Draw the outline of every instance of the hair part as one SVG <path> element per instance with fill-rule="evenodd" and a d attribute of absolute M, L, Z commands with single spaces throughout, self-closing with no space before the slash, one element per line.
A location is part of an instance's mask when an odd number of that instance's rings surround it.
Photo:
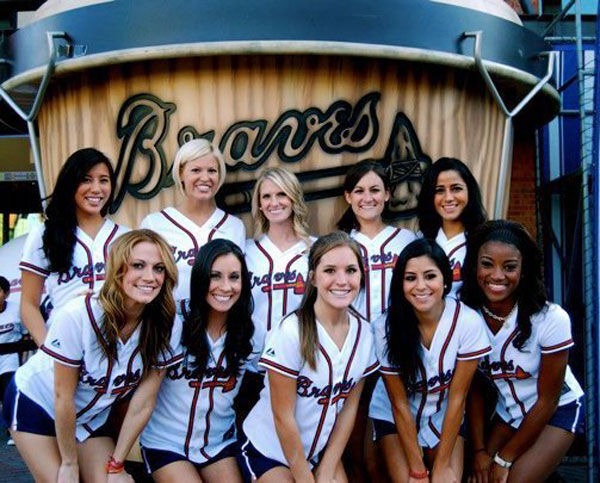
<path fill-rule="evenodd" d="M 226 166 L 223 154 L 218 147 L 206 139 L 202 138 L 198 138 L 189 141 L 182 145 L 176 153 L 172 168 L 172 175 L 178 191 L 182 196 L 186 196 L 185 191 L 181 177 L 182 170 L 187 163 L 209 154 L 213 155 L 217 162 L 219 174 L 219 182 L 217 188 L 217 192 L 225 182 L 226 174 Z"/>
<path fill-rule="evenodd" d="M 225 344 L 224 348 L 227 365 L 227 372 L 231 375 L 239 375 L 242 363 L 252 352 L 252 337 L 254 333 L 254 325 L 251 318 L 253 307 L 250 283 L 250 278 L 244 255 L 236 244 L 227 239 L 216 239 L 205 244 L 198 252 L 192 271 L 190 285 L 190 310 L 183 328 L 182 343 L 187 349 L 187 355 L 193 356 L 194 360 L 191 364 L 194 371 L 195 377 L 202 378 L 206 370 L 210 354 L 210 347 L 206 330 L 209 322 L 209 307 L 206 301 L 211 281 L 211 273 L 214 262 L 220 257 L 231 254 L 237 258 L 240 263 L 242 285 L 240 295 L 238 299 L 227 314 Z"/>
<path fill-rule="evenodd" d="M 74 199 L 77 190 L 91 169 L 100 164 L 104 164 L 108 169 L 111 185 L 111 189 L 109 197 L 101 211 L 101 216 L 106 216 L 112 203 L 115 184 L 115 177 L 112 165 L 107 157 L 101 152 L 93 148 L 83 148 L 71 154 L 59 172 L 53 192 L 48 198 L 49 202 L 45 212 L 45 227 L 42 237 L 44 254 L 48 261 L 51 272 L 66 273 L 71 266 L 76 239 L 75 233 L 77 225 L 76 206 Z"/>
<path fill-rule="evenodd" d="M 532 328 L 530 318 L 545 308 L 547 303 L 547 296 L 544 283 L 543 272 L 543 254 L 523 225 L 512 221 L 504 220 L 494 220 L 483 223 L 472 232 L 467 242 L 467 253 L 462 271 L 464 282 L 460 292 L 462 301 L 476 309 L 480 309 L 487 301 L 486 297 L 477 280 L 477 272 L 480 248 L 488 242 L 497 242 L 513 246 L 521 253 L 521 278 L 513 294 L 518 307 L 517 324 L 518 333 L 513 341 L 514 347 L 520 350 L 530 337 Z"/>
<path fill-rule="evenodd" d="M 371 172 L 375 173 L 382 181 L 385 191 L 390 191 L 390 184 L 388 174 L 380 162 L 370 159 L 360 161 L 354 165 L 348 170 L 345 178 L 343 187 L 345 193 L 350 193 L 365 175 Z M 349 233 L 354 229 L 360 230 L 360 224 L 350 205 L 335 226 L 340 230 Z"/>
<path fill-rule="evenodd" d="M 269 227 L 269 222 L 260 208 L 260 190 L 264 181 L 269 180 L 282 190 L 291 201 L 292 211 L 292 224 L 295 235 L 301 239 L 309 246 L 308 209 L 304 200 L 304 194 L 300 183 L 295 174 L 283 167 L 270 167 L 261 171 L 255 185 L 252 197 L 251 204 L 252 215 L 254 220 L 254 230 L 255 238 L 259 237 L 263 234 L 268 233 Z"/>
<path fill-rule="evenodd" d="M 124 308 L 125 295 L 122 284 L 124 276 L 128 270 L 134 247 L 140 243 L 146 242 L 154 244 L 158 249 L 165 268 L 164 282 L 158 295 L 144 307 L 141 317 L 140 351 L 145 374 L 152 366 L 157 364 L 160 355 L 165 356 L 170 353 L 170 338 L 175 315 L 175 306 L 173 291 L 178 279 L 178 272 L 169 246 L 162 237 L 153 231 L 146 229 L 141 229 L 128 232 L 120 236 L 112 245 L 107 262 L 106 279 L 98 298 L 104 312 L 101 334 L 97 337 L 103 354 L 110 360 L 117 361 L 117 343 L 122 329 L 127 321 L 127 314 Z"/>
<path fill-rule="evenodd" d="M 317 298 L 317 289 L 313 283 L 314 275 L 323 256 L 330 251 L 339 247 L 349 247 L 355 255 L 361 275 L 361 288 L 364 284 L 365 272 L 362 258 L 358 244 L 347 233 L 340 231 L 336 231 L 318 238 L 311 247 L 308 260 L 309 278 L 300 306 L 295 312 L 299 321 L 299 328 L 301 355 L 303 359 L 313 371 L 316 367 L 316 359 L 319 342 L 314 309 L 314 305 Z"/>
<path fill-rule="evenodd" d="M 431 238 L 435 239 L 443 223 L 441 216 L 437 213 L 434 203 L 435 192 L 439 175 L 445 171 L 456 171 L 466 184 L 468 197 L 468 202 L 460 216 L 460 220 L 463 224 L 467 234 L 486 220 L 487 215 L 483 205 L 479 185 L 467 165 L 456 158 L 442 157 L 432 164 L 424 173 L 421 190 L 418 199 L 417 213 L 420 230 L 426 238 Z"/>

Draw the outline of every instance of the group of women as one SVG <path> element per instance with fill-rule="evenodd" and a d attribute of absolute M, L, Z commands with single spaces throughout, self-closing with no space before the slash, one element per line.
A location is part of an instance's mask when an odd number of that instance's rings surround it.
<path fill-rule="evenodd" d="M 377 162 L 363 160 L 349 169 L 343 188 L 348 207 L 334 232 L 315 239 L 309 235 L 308 214 L 299 180 L 285 168 L 268 168 L 259 175 L 252 199 L 255 238 L 246 241 L 243 222 L 217 208 L 214 198 L 226 175 L 222 154 L 205 139 L 183 144 L 174 160 L 173 175 L 182 203 L 145 217 L 139 230 L 129 231 L 105 218 L 115 182 L 110 162 L 94 148 L 77 151 L 65 162 L 47 208 L 45 226 L 29 235 L 21 264 L 23 278 L 22 319 L 41 349 L 18 371 L 6 392 L 2 413 L 21 454 L 37 481 L 129 481 L 123 462 L 138 436 L 144 462 L 155 481 L 348 481 L 349 464 L 343 465 L 345 451 L 360 452 L 349 440 L 367 441 L 367 461 L 383 457 L 387 465 L 369 465 L 372 481 L 461 481 L 466 452 L 470 457 L 472 482 L 541 481 L 551 473 L 582 428 L 582 391 L 568 367 L 568 349 L 573 345 L 569 317 L 560 307 L 547 301 L 542 280 L 542 261 L 537 246 L 522 226 L 508 221 L 486 221 L 477 182 L 462 161 L 442 157 L 426 172 L 419 200 L 419 233 L 390 226 L 381 218 L 391 193 L 386 172 Z M 490 411 L 483 396 L 486 383 L 496 386 L 497 404 Z M 53 309 L 46 322 L 38 306 L 45 289 Z M 368 409 L 369 424 L 354 424 L 366 414 Z"/>

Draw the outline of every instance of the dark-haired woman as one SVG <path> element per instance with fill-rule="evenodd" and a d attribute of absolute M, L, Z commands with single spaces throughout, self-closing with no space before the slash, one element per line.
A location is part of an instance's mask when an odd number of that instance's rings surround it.
<path fill-rule="evenodd" d="M 455 297 L 462 285 L 461 270 L 466 253 L 466 235 L 486 219 L 486 214 L 482 204 L 480 190 L 477 182 L 468 167 L 458 159 L 445 157 L 439 159 L 431 165 L 424 175 L 422 187 L 419 197 L 418 210 L 419 229 L 425 238 L 434 239 L 444 250 L 450 261 L 453 277 L 453 283 L 451 293 Z"/>
<path fill-rule="evenodd" d="M 93 148 L 85 148 L 75 152 L 69 157 L 58 175 L 54 189 L 45 212 L 45 224 L 31 231 L 26 241 L 20 266 L 22 277 L 21 316 L 24 324 L 38 346 L 44 342 L 47 330 L 39 307 L 44 287 L 52 308 L 58 308 L 77 295 L 91 291 L 97 293 L 104 282 L 107 255 L 114 240 L 128 229 L 114 224 L 106 215 L 111 203 L 114 184 L 113 166 L 105 155 Z"/>
<path fill-rule="evenodd" d="M 347 481 L 340 461 L 355 419 L 364 377 L 376 370 L 378 366 L 374 351 L 370 327 L 351 311 L 350 306 L 360 287 L 364 272 L 358 246 L 344 232 L 336 232 L 319 238 L 312 246 L 309 256 L 309 271 L 307 288 L 299 309 L 282 320 L 271 332 L 259 364 L 267 370 L 268 376 L 259 400 L 244 422 L 243 429 L 247 439 L 242 445 L 241 465 L 247 476 L 262 482 L 274 482 Z"/>
<path fill-rule="evenodd" d="M 168 245 L 156 234 L 148 230 L 136 230 L 123 235 L 115 242 L 109 255 L 107 279 L 98 296 L 80 297 L 53 311 L 47 338 L 37 353 L 18 369 L 4 399 L 3 416 L 20 453 L 36 481 L 78 482 L 106 480 L 106 472 L 123 477 L 123 461 L 132 442 L 126 439 L 115 446 L 106 423 L 111 406 L 133 392 L 124 424 L 141 430 L 152 412 L 152 404 L 166 368 L 183 358 L 178 346 L 181 335 L 181 322 L 176 318 L 172 291 L 177 281 L 177 271 Z"/>
<path fill-rule="evenodd" d="M 199 252 L 192 270 L 189 309 L 185 317 L 183 335 L 184 359 L 168 370 L 158 395 L 156 405 L 150 421 L 141 436 L 142 454 L 155 482 L 225 481 L 230 482 L 241 482 L 241 477 L 236 461 L 236 445 L 234 399 L 238 393 L 243 375 L 253 353 L 252 337 L 254 330 L 251 318 L 252 306 L 249 278 L 243 252 L 230 240 L 214 240 L 203 246 Z"/>
<path fill-rule="evenodd" d="M 543 283 L 541 253 L 523 226 L 513 222 L 497 220 L 485 223 L 473 232 L 469 238 L 462 295 L 465 302 L 481 311 L 486 321 L 486 328 L 492 343 L 492 353 L 480 363 L 480 369 L 495 385 L 498 395 L 496 411 L 488 437 L 484 438 L 484 411 L 480 392 L 474 389 L 470 394 L 469 413 L 474 455 L 473 481 L 544 481 L 559 463 L 573 442 L 575 434 L 583 431 L 583 391 L 568 366 L 569 348 L 573 346 L 569 316 L 560 306 L 548 302 Z"/>
<path fill-rule="evenodd" d="M 480 358 L 491 351 L 482 318 L 478 313 L 448 295 L 452 284 L 452 274 L 448 259 L 442 249 L 431 239 L 419 239 L 408 245 L 398 259 L 392 279 L 389 311 L 374 322 L 375 340 L 387 395 L 377 386 L 371 404 L 370 415 L 373 419 L 374 437 L 381 444 L 392 481 L 431 481 L 449 483 L 462 481 L 463 440 L 459 432 L 464 413 L 466 396 Z"/>

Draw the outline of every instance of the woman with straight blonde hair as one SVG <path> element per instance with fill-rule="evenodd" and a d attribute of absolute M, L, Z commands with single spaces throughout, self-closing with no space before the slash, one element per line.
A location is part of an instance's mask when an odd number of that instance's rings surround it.
<path fill-rule="evenodd" d="M 122 473 L 125 454 L 108 436 L 111 432 L 106 421 L 112 405 L 134 391 L 124 423 L 142 429 L 151 413 L 154 399 L 165 369 L 181 360 L 181 322 L 175 318 L 175 307 L 172 291 L 177 281 L 177 272 L 169 246 L 160 236 L 150 230 L 135 230 L 116 239 L 109 256 L 106 282 L 97 297 L 90 294 L 76 298 L 53 312 L 47 337 L 40 349 L 25 365 L 19 368 L 6 393 L 3 408 L 3 416 L 20 453 L 36 481 L 78 482 L 80 478 L 84 481 L 98 481 L 109 473 Z"/>
<path fill-rule="evenodd" d="M 312 245 L 309 256 L 309 271 L 306 290 L 300 307 L 276 325 L 269 337 L 259 364 L 267 370 L 268 376 L 258 402 L 246 419 L 243 426 L 246 439 L 242 444 L 240 463 L 246 477 L 256 479 L 260 482 L 323 481 L 347 481 L 341 462 L 341 457 L 352 430 L 365 377 L 375 371 L 379 365 L 375 356 L 372 335 L 369 327 L 350 306 L 364 280 L 364 269 L 357 244 L 344 232 L 334 232 L 320 238 Z"/>
<path fill-rule="evenodd" d="M 216 206 L 215 196 L 225 180 L 226 168 L 223 156 L 219 149 L 206 139 L 194 139 L 181 146 L 176 154 L 172 169 L 173 178 L 177 189 L 183 200 L 177 207 L 169 207 L 145 217 L 141 224 L 141 228 L 148 228 L 160 234 L 171 244 L 179 274 L 179 282 L 174 296 L 179 310 L 180 302 L 189 298 L 190 277 L 195 258 L 200 248 L 209 241 L 218 238 L 231 240 L 244 250 L 246 234 L 244 225 L 241 220 L 224 212 Z"/>

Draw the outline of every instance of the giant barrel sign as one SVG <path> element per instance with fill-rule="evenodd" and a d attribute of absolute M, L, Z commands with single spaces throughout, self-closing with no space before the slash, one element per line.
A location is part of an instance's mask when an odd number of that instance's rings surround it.
<path fill-rule="evenodd" d="M 331 229 L 344 206 L 339 196 L 347 167 L 362 159 L 377 159 L 390 173 L 393 193 L 386 217 L 396 223 L 409 223 L 413 219 L 423 171 L 439 156 L 454 156 L 466 162 L 479 180 L 486 207 L 491 211 L 497 188 L 505 118 L 474 65 L 472 40 L 463 33 L 480 29 L 486 66 L 509 104 L 518 101 L 544 74 L 547 61 L 537 55 L 545 48 L 541 39 L 524 29 L 512 11 L 499 0 L 493 12 L 469 8 L 478 2 L 439 2 L 419 0 L 344 1 L 246 2 L 155 0 L 136 2 L 114 0 L 106 2 L 47 2 L 34 21 L 11 36 L 12 73 L 2 86 L 23 97 L 42 76 L 48 56 L 46 34 L 58 31 L 67 34 L 54 42 L 59 57 L 38 117 L 43 177 L 50 194 L 56 174 L 71 151 L 90 145 L 104 151 L 114 162 L 117 178 L 114 218 L 130 226 L 137 226 L 143 215 L 178 202 L 170 170 L 175 152 L 184 141 L 200 136 L 212 140 L 224 153 L 228 170 L 226 183 L 219 193 L 219 205 L 249 221 L 249 199 L 259 168 L 282 164 L 298 174 L 309 202 L 313 232 L 321 233 Z M 549 84 L 535 97 L 523 114 L 539 124 L 551 118 L 558 108 L 556 92 Z"/>

